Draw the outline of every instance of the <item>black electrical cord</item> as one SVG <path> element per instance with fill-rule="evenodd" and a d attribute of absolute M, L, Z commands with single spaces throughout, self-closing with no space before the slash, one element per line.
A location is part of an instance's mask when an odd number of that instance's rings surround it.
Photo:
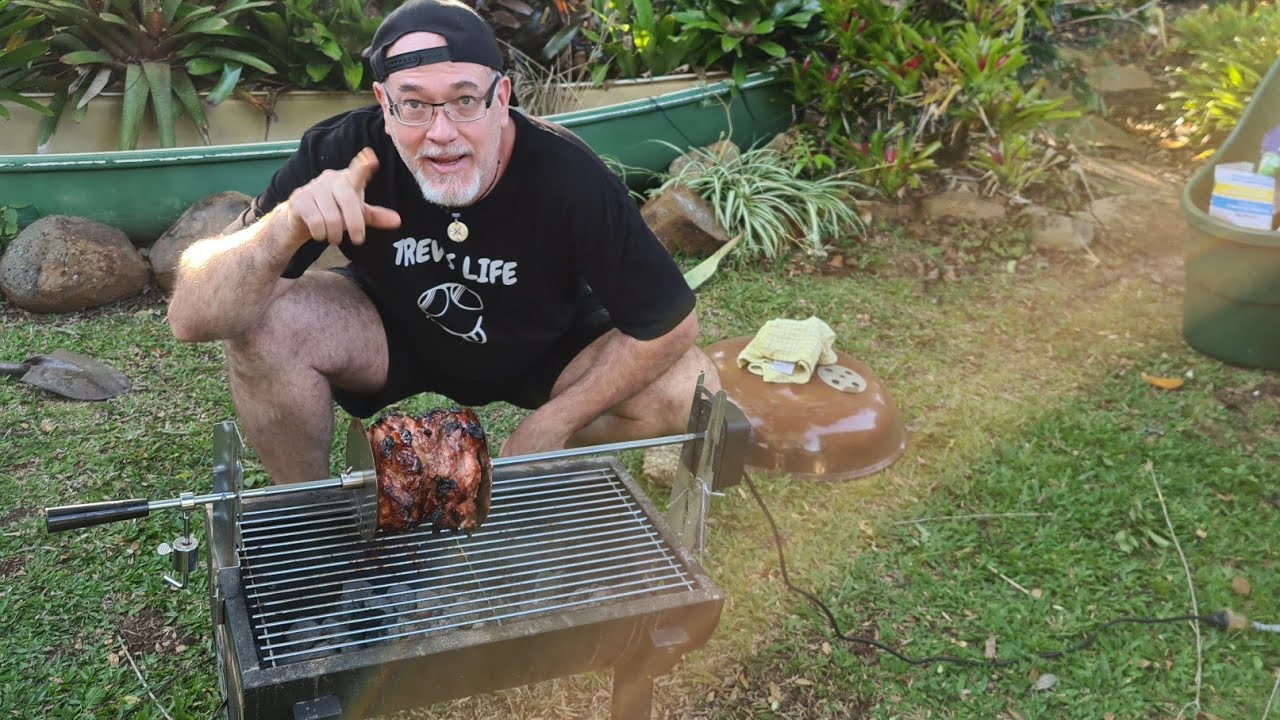
<path fill-rule="evenodd" d="M 804 597 L 819 609 L 826 618 L 837 637 L 851 643 L 867 645 L 891 654 L 909 665 L 921 665 L 938 662 L 948 662 L 961 665 L 984 667 L 1003 667 L 1013 665 L 1029 657 L 1052 659 L 1090 647 L 1095 642 L 1095 635 L 1086 633 L 1080 642 L 1062 649 L 1007 659 L 985 659 L 963 658 L 950 655 L 929 656 L 922 658 L 912 658 L 892 647 L 875 639 L 849 634 L 842 631 L 836 618 L 828 606 L 814 594 L 796 586 L 790 580 L 783 548 L 782 538 L 772 515 L 752 481 L 744 474 L 743 479 L 769 524 L 777 550 L 782 579 L 788 589 Z M 1158 624 L 1188 621 L 1201 621 L 1222 629 L 1228 628 L 1228 614 L 1224 611 L 1208 615 L 1186 615 L 1156 618 L 1146 617 L 1120 617 L 1103 623 L 1096 628 L 1095 632 L 1119 624 Z"/>

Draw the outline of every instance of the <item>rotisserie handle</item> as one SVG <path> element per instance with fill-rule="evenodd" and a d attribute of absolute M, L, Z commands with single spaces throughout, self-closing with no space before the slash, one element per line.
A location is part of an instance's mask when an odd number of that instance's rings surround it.
<path fill-rule="evenodd" d="M 149 501 L 145 499 L 129 499 L 46 508 L 46 525 L 49 532 L 58 532 L 147 516 L 149 512 Z"/>

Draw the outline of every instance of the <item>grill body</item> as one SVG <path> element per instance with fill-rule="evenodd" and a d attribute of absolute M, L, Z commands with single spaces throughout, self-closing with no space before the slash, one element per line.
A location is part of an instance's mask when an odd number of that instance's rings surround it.
<path fill-rule="evenodd" d="M 471 536 L 419 530 L 361 541 L 350 493 L 331 491 L 219 505 L 205 513 L 210 542 L 210 600 L 220 677 L 229 718 L 368 717 L 592 670 L 614 668 L 614 717 L 648 717 L 652 677 L 664 673 L 686 653 L 703 645 L 719 623 L 723 597 L 614 457 L 607 457 L 502 467 L 495 472 L 491 514 L 483 527 Z M 215 467 L 215 486 L 239 484 L 238 450 L 224 437 Z"/>

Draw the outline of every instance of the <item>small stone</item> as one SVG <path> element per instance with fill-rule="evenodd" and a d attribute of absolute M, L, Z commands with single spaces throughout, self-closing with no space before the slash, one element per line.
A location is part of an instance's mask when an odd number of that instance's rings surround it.
<path fill-rule="evenodd" d="M 1030 208 L 1022 214 L 1031 219 L 1031 243 L 1038 249 L 1065 252 L 1078 251 L 1088 248 L 1094 236 L 1094 227 L 1092 223 L 1070 216 L 1048 211 L 1043 208 Z"/>
<path fill-rule="evenodd" d="M 1125 93 L 1157 90 L 1156 85 L 1151 75 L 1141 68 L 1135 65 L 1103 65 L 1090 69 L 1086 74 L 1086 81 L 1096 92 L 1104 94 Z"/>
<path fill-rule="evenodd" d="M 1053 688 L 1056 684 L 1057 680 L 1056 676 L 1049 673 L 1047 673 L 1042 675 L 1037 679 L 1035 689 L 1038 691 L 1046 691 Z"/>
<path fill-rule="evenodd" d="M 1247 596 L 1251 594 L 1251 585 L 1243 576 L 1235 576 L 1231 582 L 1232 591 L 1238 595 Z"/>
<path fill-rule="evenodd" d="M 644 453 L 643 460 L 642 477 L 653 484 L 666 487 L 671 487 L 680 464 L 681 446 L 660 446 L 647 449 Z"/>
<path fill-rule="evenodd" d="M 698 167 L 704 165 L 709 161 L 722 164 L 736 160 L 741 154 L 737 145 L 731 141 L 724 140 L 700 148 L 694 149 L 676 158 L 669 164 L 668 173 L 672 175 L 679 175 L 687 170 L 691 172 L 696 171 Z M 780 145 L 785 141 L 779 141 Z"/>
<path fill-rule="evenodd" d="M 1004 206 L 974 193 L 955 191 L 948 191 L 925 198 L 923 202 L 925 212 L 929 217 L 937 219 L 952 218 L 967 220 L 996 220 L 1004 217 L 1006 213 Z"/>

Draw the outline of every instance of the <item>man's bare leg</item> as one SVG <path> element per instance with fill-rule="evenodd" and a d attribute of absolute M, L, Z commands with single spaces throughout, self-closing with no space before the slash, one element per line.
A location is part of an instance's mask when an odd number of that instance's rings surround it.
<path fill-rule="evenodd" d="M 698 376 L 705 372 L 704 386 L 713 393 L 720 389 L 719 374 L 710 359 L 698 347 L 691 347 L 662 375 L 635 395 L 612 408 L 578 431 L 570 440 L 570 446 L 582 446 L 678 434 L 686 431 Z M 552 390 L 553 398 L 578 379 L 590 368 L 600 350 L 615 330 L 611 330 L 584 348 L 564 370 Z"/>
<path fill-rule="evenodd" d="M 348 279 L 332 272 L 312 271 L 297 280 L 294 286 L 273 301 L 254 330 L 226 343 L 229 380 L 241 427 L 274 483 L 309 481 L 328 477 L 333 428 L 332 383 L 359 392 L 375 392 L 385 384 L 389 356 L 381 320 L 369 299 Z"/>

